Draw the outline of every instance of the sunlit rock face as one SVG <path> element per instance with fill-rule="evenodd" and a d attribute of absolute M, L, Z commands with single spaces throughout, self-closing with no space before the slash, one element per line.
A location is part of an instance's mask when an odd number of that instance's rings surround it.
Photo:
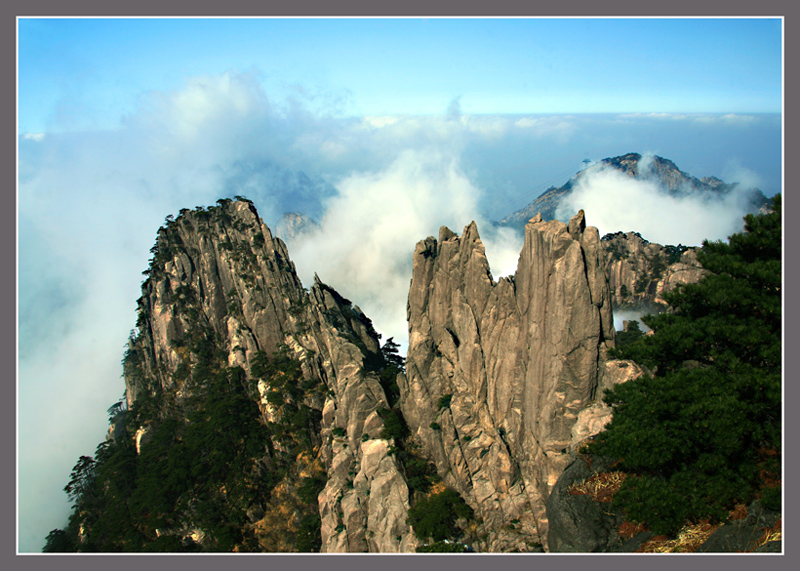
<path fill-rule="evenodd" d="M 528 550 L 533 544 L 546 542 L 545 498 L 569 460 L 572 429 L 580 412 L 595 398 L 603 368 L 603 350 L 614 342 L 611 300 L 598 231 L 586 226 L 583 211 L 566 223 L 533 218 L 525 228 L 525 240 L 515 276 L 494 282 L 475 223 L 466 227 L 460 237 L 445 227 L 440 230 L 438 240 L 430 237 L 416 245 L 408 304 L 409 338 L 406 378 L 401 379 L 401 407 L 407 423 L 435 462 L 446 484 L 458 490 L 484 522 L 484 550 L 494 551 Z"/>
<path fill-rule="evenodd" d="M 129 405 L 146 395 L 174 401 L 176 406 L 192 396 L 183 381 L 198 361 L 198 339 L 205 340 L 203 350 L 217 352 L 229 367 L 241 367 L 247 379 L 252 377 L 253 361 L 260 352 L 270 355 L 285 345 L 290 356 L 300 361 L 304 380 L 316 388 L 303 396 L 306 405 L 318 411 L 321 419 L 318 427 L 309 427 L 309 440 L 314 444 L 315 458 L 297 458 L 300 471 L 318 461 L 324 468 L 327 483 L 319 496 L 323 551 L 413 551 L 417 543 L 406 522 L 409 504 L 408 489 L 395 458 L 387 453 L 389 442 L 379 440 L 384 423 L 376 411 L 387 406 L 387 399 L 376 375 L 367 364 L 380 354 L 379 339 L 369 319 L 355 306 L 317 278 L 308 291 L 303 288 L 283 241 L 274 237 L 248 200 L 221 200 L 218 207 L 183 211 L 160 230 L 139 303 L 138 333 L 128 346 L 131 354 L 125 376 Z M 260 403 L 265 422 L 277 420 L 262 394 L 266 390 L 262 382 Z M 264 505 L 261 510 L 280 512 L 281 507 Z M 333 436 L 337 428 L 346 436 Z"/>
<path fill-rule="evenodd" d="M 664 246 L 649 242 L 636 232 L 618 233 L 604 235 L 601 244 L 606 264 L 609 286 L 615 307 L 624 308 L 637 308 L 656 312 L 666 307 L 664 295 L 682 284 L 696 283 L 710 272 L 703 269 L 697 259 L 696 249 L 682 246 Z"/>
<path fill-rule="evenodd" d="M 578 453 L 581 447 L 601 432 L 612 419 L 613 409 L 602 401 L 602 396 L 606 389 L 612 388 L 616 385 L 637 379 L 645 374 L 645 370 L 633 361 L 616 359 L 614 360 L 606 360 L 604 363 L 595 401 L 579 412 L 576 421 L 571 430 L 572 436 L 570 445 L 573 452 Z"/>
<path fill-rule="evenodd" d="M 605 360 L 606 349 L 615 342 L 604 250 L 595 227 L 587 227 L 582 210 L 566 224 L 536 217 L 528 223 L 516 273 L 511 277 L 493 280 L 476 224 L 469 224 L 460 236 L 446 228 L 416 245 L 408 302 L 409 343 L 405 374 L 398 375 L 399 406 L 420 457 L 433 462 L 444 485 L 459 492 L 479 517 L 469 539 L 475 551 L 534 551 L 547 544 L 546 498 L 580 442 L 597 433 L 609 421 L 611 410 L 597 403 L 603 389 L 637 375 L 635 365 Z M 307 291 L 298 278 L 284 242 L 272 235 L 248 200 L 222 200 L 217 207 L 184 211 L 161 228 L 139 302 L 138 330 L 130 342 L 125 377 L 129 404 L 156 397 L 176 410 L 196 397 L 186 380 L 205 351 L 216 355 L 221 367 L 236 368 L 252 386 L 265 428 L 281 422 L 281 407 L 270 401 L 270 384 L 258 374 L 259 358 L 282 349 L 301 364 L 304 404 L 315 411 L 315 420 L 304 429 L 313 446 L 295 458 L 295 476 L 320 475 L 325 483 L 317 497 L 322 552 L 414 552 L 420 543 L 408 523 L 409 508 L 420 499 L 409 491 L 406 468 L 396 453 L 396 442 L 386 436 L 382 411 L 392 406 L 375 368 L 383 359 L 377 333 L 360 309 L 317 278 Z M 247 509 L 263 550 L 292 550 L 286 534 L 298 512 L 297 483 L 287 476 L 261 504 Z M 162 532 L 205 542 L 203 531 L 186 513 L 181 527 Z M 268 470 L 272 454 L 290 454 L 284 442 L 273 441 L 273 449 L 257 460 Z M 147 449 L 150 426 L 140 426 L 136 450 Z"/>

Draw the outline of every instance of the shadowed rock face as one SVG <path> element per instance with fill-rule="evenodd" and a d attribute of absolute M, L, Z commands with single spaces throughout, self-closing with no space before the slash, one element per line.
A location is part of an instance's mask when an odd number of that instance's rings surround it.
<path fill-rule="evenodd" d="M 190 396 L 177 380 L 179 367 L 193 367 L 197 360 L 191 340 L 199 336 L 208 340 L 216 351 L 227 356 L 227 366 L 239 366 L 249 378 L 253 360 L 260 350 L 270 355 L 282 345 L 301 363 L 304 379 L 314 381 L 320 389 L 306 396 L 306 405 L 322 413 L 319 433 L 309 435 L 317 456 L 310 461 L 321 463 L 328 478 L 319 498 L 323 551 L 413 551 L 417 543 L 406 522 L 409 504 L 408 489 L 394 457 L 389 454 L 389 441 L 379 439 L 384 423 L 376 411 L 389 403 L 376 375 L 367 364 L 381 354 L 378 339 L 370 321 L 359 309 L 316 278 L 309 292 L 303 288 L 283 242 L 273 236 L 250 202 L 236 200 L 205 210 L 185 211 L 159 231 L 152 264 L 139 301 L 139 333 L 128 349 L 137 353 L 137 368 L 126 371 L 125 380 L 129 405 L 145 392 L 180 402 Z M 270 406 L 260 385 L 262 414 L 269 418 Z M 344 430 L 345 436 L 333 435 L 336 428 Z"/>
<path fill-rule="evenodd" d="M 570 493 L 570 486 L 584 482 L 594 474 L 610 470 L 608 463 L 600 459 L 592 458 L 591 466 L 582 458 L 577 458 L 562 473 L 547 500 L 547 509 L 550 520 L 548 539 L 550 551 L 579 553 L 620 551 L 623 543 L 617 528 L 624 522 L 624 515 L 610 511 L 610 504 L 593 501 L 586 495 Z"/>
<path fill-rule="evenodd" d="M 582 211 L 567 224 L 533 218 L 525 228 L 525 241 L 515 276 L 494 282 L 475 223 L 466 227 L 461 237 L 442 227 L 438 240 L 430 237 L 416 245 L 408 305 L 409 339 L 406 379 L 400 378 L 402 411 L 412 431 L 423 444 L 447 484 L 459 491 L 484 522 L 485 550 L 510 551 L 546 541 L 545 499 L 569 460 L 572 429 L 580 412 L 594 399 L 600 381 L 603 349 L 614 341 L 610 296 L 597 229 L 586 226 Z"/>

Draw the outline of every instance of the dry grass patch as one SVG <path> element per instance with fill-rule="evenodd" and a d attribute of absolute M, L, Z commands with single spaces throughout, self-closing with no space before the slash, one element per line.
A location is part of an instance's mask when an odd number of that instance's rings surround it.
<path fill-rule="evenodd" d="M 693 553 L 718 529 L 722 527 L 723 523 L 712 524 L 706 521 L 684 526 L 673 540 L 663 536 L 657 536 L 644 543 L 637 551 L 641 553 Z M 753 546 L 752 551 L 762 546 L 769 542 L 782 540 L 782 520 L 778 520 L 776 524 L 770 528 L 764 529 L 761 537 L 757 543 Z M 730 521 L 743 520 L 747 515 L 746 506 L 738 505 L 730 513 Z M 624 535 L 622 526 L 619 533 L 626 539 Z M 632 526 L 626 522 L 623 526 L 627 525 Z M 643 530 L 639 528 L 636 532 Z"/>
<path fill-rule="evenodd" d="M 595 474 L 583 482 L 570 486 L 568 492 L 573 495 L 588 495 L 593 501 L 600 502 L 610 502 L 613 498 L 614 494 L 618 491 L 626 476 L 624 472 L 616 471 Z"/>
<path fill-rule="evenodd" d="M 621 538 L 626 541 L 631 539 L 637 535 L 647 530 L 646 526 L 642 523 L 635 524 L 626 520 L 626 521 L 621 524 L 618 531 Z"/>
<path fill-rule="evenodd" d="M 706 541 L 711 534 L 719 528 L 721 524 L 713 525 L 707 522 L 702 522 L 695 524 L 687 525 L 682 528 L 674 539 L 670 539 L 664 536 L 657 536 L 646 542 L 639 548 L 638 552 L 645 553 L 692 553 Z"/>
<path fill-rule="evenodd" d="M 782 517 L 772 527 L 765 529 L 763 534 L 755 548 L 761 547 L 767 543 L 773 541 L 782 541 Z"/>
<path fill-rule="evenodd" d="M 439 481 L 432 484 L 429 490 L 425 496 L 429 498 L 439 494 L 448 489 L 444 482 Z"/>

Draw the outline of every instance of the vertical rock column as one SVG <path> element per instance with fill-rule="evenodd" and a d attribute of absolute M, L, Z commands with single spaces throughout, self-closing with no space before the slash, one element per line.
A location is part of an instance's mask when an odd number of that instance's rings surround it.
<path fill-rule="evenodd" d="M 483 520 L 482 549 L 493 551 L 527 550 L 546 540 L 545 499 L 568 459 L 571 430 L 578 413 L 596 396 L 602 347 L 614 337 L 610 298 L 597 229 L 586 227 L 582 211 L 566 225 L 558 221 L 544 222 L 537 216 L 526 226 L 525 241 L 515 276 L 494 282 L 475 223 L 466 227 L 461 237 L 442 227 L 438 241 L 431 237 L 417 244 L 408 304 L 409 342 L 406 379 L 402 379 L 402 412 L 447 484 L 459 491 Z"/>

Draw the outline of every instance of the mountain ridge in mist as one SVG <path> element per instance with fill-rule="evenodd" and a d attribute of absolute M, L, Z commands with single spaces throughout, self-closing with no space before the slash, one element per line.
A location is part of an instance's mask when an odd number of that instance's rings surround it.
<path fill-rule="evenodd" d="M 598 194 L 599 190 L 592 186 L 596 176 L 606 173 L 622 174 L 632 180 L 652 184 L 660 195 L 678 200 L 685 199 L 696 200 L 702 203 L 720 203 L 738 194 L 736 202 L 742 206 L 745 214 L 757 212 L 769 202 L 767 198 L 759 188 L 747 188 L 739 183 L 727 183 L 714 176 L 698 178 L 681 171 L 673 161 L 659 156 L 632 152 L 624 155 L 606 158 L 588 165 L 560 187 L 550 187 L 531 203 L 500 220 L 501 225 L 522 229 L 529 220 L 539 213 L 544 220 L 565 219 L 575 206 L 568 200 L 576 194 L 576 190 L 583 189 L 589 194 Z M 626 228 L 621 230 L 634 230 L 646 233 L 647 228 Z"/>

